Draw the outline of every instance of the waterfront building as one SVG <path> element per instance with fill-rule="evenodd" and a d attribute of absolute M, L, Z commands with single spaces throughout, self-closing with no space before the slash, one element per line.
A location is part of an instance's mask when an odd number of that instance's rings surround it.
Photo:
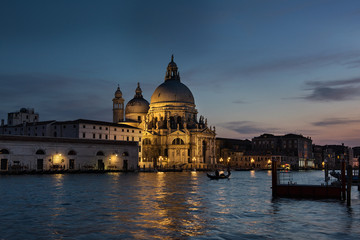
<path fill-rule="evenodd" d="M 165 81 L 157 87 L 152 95 L 148 112 L 143 120 L 143 135 L 142 144 L 143 152 L 140 166 L 168 167 L 184 168 L 194 166 L 202 168 L 208 167 L 215 163 L 215 128 L 209 127 L 207 121 L 203 116 L 197 117 L 198 112 L 196 108 L 195 101 L 192 93 L 188 87 L 180 81 L 180 74 L 172 56 L 170 63 L 168 64 L 165 76 Z"/>
<path fill-rule="evenodd" d="M 342 144 L 340 145 L 327 145 L 323 146 L 324 152 L 324 161 L 326 161 L 327 162 L 330 169 L 340 169 L 341 167 L 341 162 L 344 161 L 348 164 L 352 164 L 353 158 L 353 152 L 351 148 Z"/>
<path fill-rule="evenodd" d="M 314 164 L 312 148 L 312 142 L 311 138 L 296 134 L 288 134 L 280 136 L 276 136 L 271 134 L 263 134 L 262 136 L 256 137 L 252 139 L 252 153 L 256 155 L 278 155 L 283 156 L 288 158 L 282 158 L 288 162 L 283 164 L 290 164 L 293 169 L 304 168 L 314 168 Z"/>
<path fill-rule="evenodd" d="M 49 121 L 26 123 L 13 126 L 4 125 L 0 127 L 0 131 L 2 135 L 12 135 L 23 136 L 42 137 L 67 138 L 94 140 L 104 140 L 132 142 L 141 142 L 142 134 L 142 130 L 138 128 L 124 124 L 115 123 L 82 119 L 71 121 L 54 121 L 56 120 Z M 139 159 L 141 156 L 141 147 L 139 147 Z"/>
<path fill-rule="evenodd" d="M 103 140 L 96 140 L 65 138 L 43 137 L 15 136 L 6 135 L 0 135 L 0 160 L 1 158 L 0 169 L 1 172 L 12 171 L 51 171 L 66 170 L 70 171 L 81 170 L 136 170 L 138 166 L 138 144 L 135 142 L 131 142 Z"/>

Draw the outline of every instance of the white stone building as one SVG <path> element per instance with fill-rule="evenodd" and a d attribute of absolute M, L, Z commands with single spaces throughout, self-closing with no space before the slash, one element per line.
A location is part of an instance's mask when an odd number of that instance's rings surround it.
<path fill-rule="evenodd" d="M 186 168 L 191 167 L 206 168 L 215 163 L 215 127 L 208 127 L 207 121 L 202 115 L 198 120 L 196 107 L 193 95 L 187 86 L 180 82 L 180 75 L 172 56 L 171 62 L 168 65 L 164 83 L 158 86 L 152 95 L 149 110 L 142 124 L 143 132 L 142 146 L 143 150 L 140 166 L 170 167 L 169 168 L 175 167 Z"/>
<path fill-rule="evenodd" d="M 137 142 L 112 141 L 108 140 L 95 140 L 66 138 L 15 136 L 9 136 L 0 135 L 0 156 L 1 162 L 0 167 L 0 171 L 4 172 L 9 171 L 38 171 L 67 170 L 71 171 L 80 170 L 135 170 L 138 166 L 138 146 Z"/>
<path fill-rule="evenodd" d="M 10 126 L 18 125 L 20 124 L 27 123 L 38 122 L 39 120 L 39 114 L 35 112 L 33 108 L 21 108 L 19 112 L 16 112 L 8 113 L 8 117 L 7 124 Z M 2 120 L 2 125 L 4 125 L 3 122 Z"/>

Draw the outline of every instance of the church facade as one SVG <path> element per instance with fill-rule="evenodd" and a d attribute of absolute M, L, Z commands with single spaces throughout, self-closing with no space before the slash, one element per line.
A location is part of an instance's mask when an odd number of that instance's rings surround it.
<path fill-rule="evenodd" d="M 125 120 L 120 114 L 124 112 L 122 95 L 118 87 L 113 100 L 113 111 L 114 121 L 122 119 L 122 123 L 137 127 L 143 130 L 142 138 L 140 143 L 141 155 L 139 159 L 139 167 L 172 168 L 187 168 L 191 167 L 206 168 L 215 163 L 215 127 L 208 126 L 207 120 L 202 116 L 198 117 L 198 113 L 193 95 L 189 88 L 180 81 L 180 74 L 172 56 L 171 61 L 167 67 L 164 82 L 157 87 L 152 95 L 150 104 L 143 98 L 141 89 L 139 83 L 135 93 L 134 98 L 127 103 L 125 110 Z"/>

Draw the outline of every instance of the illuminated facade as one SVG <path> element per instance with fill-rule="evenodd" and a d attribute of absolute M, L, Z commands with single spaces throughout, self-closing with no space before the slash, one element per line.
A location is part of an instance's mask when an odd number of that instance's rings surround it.
<path fill-rule="evenodd" d="M 184 168 L 191 166 L 197 166 L 203 168 L 215 163 L 215 127 L 208 127 L 207 120 L 202 116 L 198 119 L 193 95 L 187 86 L 181 83 L 177 65 L 173 60 L 173 55 L 170 64 L 168 64 L 164 82 L 158 86 L 152 95 L 149 110 L 144 119 L 142 125 L 143 130 L 142 149 L 142 158 L 139 166 L 169 167 Z"/>
<path fill-rule="evenodd" d="M 99 140 L 94 140 L 67 138 L 39 137 L 19 136 L 9 136 L 0 135 L 0 160 L 1 158 L 0 172 L 15 171 L 52 171 L 65 170 L 69 171 L 82 170 L 136 170 L 138 165 L 138 144 L 134 142 Z"/>

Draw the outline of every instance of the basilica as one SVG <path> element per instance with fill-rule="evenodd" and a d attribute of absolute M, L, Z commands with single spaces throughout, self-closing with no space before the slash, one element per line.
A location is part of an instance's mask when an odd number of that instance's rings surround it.
<path fill-rule="evenodd" d="M 202 116 L 198 117 L 198 112 L 196 108 L 194 97 L 192 93 L 188 87 L 180 81 L 180 75 L 177 65 L 174 61 L 174 57 L 172 56 L 166 70 L 164 82 L 156 88 L 151 97 L 150 103 L 143 98 L 139 82 L 136 89 L 134 98 L 129 101 L 124 110 L 124 101 L 120 87 L 117 88 L 113 102 L 113 122 L 129 125 L 138 128 L 142 130 L 142 137 L 139 143 L 139 167 L 154 167 L 177 168 L 196 167 L 205 168 L 215 163 L 215 127 L 208 126 L 207 119 Z"/>

